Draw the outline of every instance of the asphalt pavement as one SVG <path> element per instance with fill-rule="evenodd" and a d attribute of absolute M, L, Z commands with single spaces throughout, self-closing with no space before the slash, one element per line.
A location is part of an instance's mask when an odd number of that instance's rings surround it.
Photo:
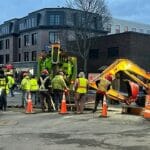
<path fill-rule="evenodd" d="M 89 111 L 85 111 L 84 114 L 77 115 L 70 111 L 65 115 L 61 115 L 57 112 L 45 113 L 38 112 L 34 114 L 25 114 L 24 109 L 20 108 L 10 108 L 5 112 L 0 112 L 0 150 L 14 150 L 18 149 L 25 150 L 41 150 L 45 149 L 50 150 L 92 150 L 90 149 L 97 150 L 150 150 L 150 121 L 145 119 L 141 116 L 121 114 L 121 107 L 117 106 L 109 106 L 108 113 L 108 117 L 104 118 L 100 117 L 101 110 L 99 110 L 94 114 Z M 16 93 L 14 97 L 8 97 L 8 105 L 16 105 L 21 104 L 21 93 Z"/>

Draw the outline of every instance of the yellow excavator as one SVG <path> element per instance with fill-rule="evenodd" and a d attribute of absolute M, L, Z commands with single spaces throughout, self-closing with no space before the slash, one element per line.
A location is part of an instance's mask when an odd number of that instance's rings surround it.
<path fill-rule="evenodd" d="M 123 86 L 123 82 L 127 84 L 126 89 L 127 87 L 126 93 L 120 91 L 120 87 L 119 89 L 116 88 L 116 90 L 113 86 L 107 91 L 106 95 L 111 99 L 119 101 L 127 104 L 131 104 L 132 102 L 136 102 L 136 101 L 138 98 L 140 90 L 140 86 L 143 89 L 148 90 L 150 87 L 150 73 L 148 72 L 147 72 L 132 61 L 127 59 L 117 59 L 109 66 L 93 79 L 93 80 L 90 84 L 91 87 L 97 90 L 96 81 L 106 77 L 107 75 L 111 75 L 114 79 L 113 82 L 115 82 L 114 80 L 118 78 L 119 76 L 120 85 L 118 86 Z"/>

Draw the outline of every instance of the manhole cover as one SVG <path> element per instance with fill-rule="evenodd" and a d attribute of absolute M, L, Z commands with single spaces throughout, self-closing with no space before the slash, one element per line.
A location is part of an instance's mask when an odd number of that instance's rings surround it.
<path fill-rule="evenodd" d="M 0 126 L 7 126 L 11 125 L 15 125 L 19 122 L 12 120 L 0 120 Z"/>

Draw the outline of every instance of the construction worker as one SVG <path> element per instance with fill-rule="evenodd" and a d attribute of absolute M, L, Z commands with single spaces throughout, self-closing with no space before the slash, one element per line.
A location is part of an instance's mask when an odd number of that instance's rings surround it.
<path fill-rule="evenodd" d="M 95 103 L 94 110 L 93 108 L 93 112 L 94 114 L 97 110 L 98 105 L 100 102 L 100 100 L 103 107 L 103 100 L 105 93 L 106 95 L 107 90 L 111 89 L 110 88 L 111 83 L 113 78 L 112 79 L 112 75 L 108 74 L 110 75 L 105 76 L 105 78 L 101 78 L 101 79 L 96 81 L 97 88 L 98 88 L 96 92 Z"/>
<path fill-rule="evenodd" d="M 22 106 L 24 109 L 24 102 L 26 105 L 30 91 L 30 78 L 28 73 L 26 72 L 24 73 L 23 74 L 23 78 L 21 82 L 22 97 Z"/>
<path fill-rule="evenodd" d="M 6 111 L 7 103 L 7 95 L 9 92 L 8 84 L 8 80 L 6 76 L 4 74 L 4 70 L 3 72 L 2 68 L 0 68 L 0 110 L 5 111 Z"/>
<path fill-rule="evenodd" d="M 59 107 L 62 99 L 63 93 L 65 89 L 68 90 L 69 90 L 67 86 L 63 76 L 64 76 L 64 73 L 62 71 L 58 71 L 54 78 L 53 77 L 52 82 L 53 96 L 55 104 L 55 107 L 57 111 L 59 111 Z"/>
<path fill-rule="evenodd" d="M 14 93 L 13 93 L 15 85 L 15 80 L 13 76 L 13 73 L 9 72 L 7 74 L 8 82 L 8 86 L 10 90 L 11 97 L 14 97 Z"/>
<path fill-rule="evenodd" d="M 51 83 L 48 71 L 45 69 L 41 72 L 41 75 L 38 81 L 39 86 L 39 90 L 41 105 L 42 111 L 45 112 L 46 107 L 45 105 L 45 101 L 47 104 L 48 108 L 48 112 L 52 111 L 51 108 Z"/>
<path fill-rule="evenodd" d="M 72 73 L 72 69 L 73 65 L 72 66 L 71 58 L 65 58 L 65 62 L 63 63 L 62 68 L 64 72 L 68 79 L 69 77 L 70 79 L 70 77 Z"/>
<path fill-rule="evenodd" d="M 88 85 L 88 81 L 85 77 L 85 76 L 84 72 L 80 72 L 77 79 L 76 79 L 74 87 L 75 89 L 75 98 L 76 112 L 78 114 L 82 114 L 84 110 L 84 106 L 85 98 L 87 91 Z"/>
<path fill-rule="evenodd" d="M 30 88 L 32 102 L 33 100 L 35 105 L 37 104 L 37 100 L 39 87 L 37 79 L 35 76 L 36 75 L 32 75 L 30 79 L 30 85 L 31 87 Z"/>

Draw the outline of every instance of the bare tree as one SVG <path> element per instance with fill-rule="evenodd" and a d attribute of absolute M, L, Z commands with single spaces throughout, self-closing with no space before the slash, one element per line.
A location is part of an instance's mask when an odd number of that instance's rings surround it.
<path fill-rule="evenodd" d="M 81 10 L 80 13 L 81 14 L 77 16 L 78 20 L 78 22 L 74 27 L 75 39 L 77 46 L 78 53 L 81 58 L 82 58 L 84 63 L 83 68 L 84 72 L 87 73 L 87 62 L 89 54 L 89 52 L 91 44 L 91 37 L 97 36 L 101 35 L 104 30 L 104 27 L 106 23 L 110 20 L 111 16 L 108 10 L 106 5 L 105 0 L 66 0 L 67 7 L 76 9 Z"/>

